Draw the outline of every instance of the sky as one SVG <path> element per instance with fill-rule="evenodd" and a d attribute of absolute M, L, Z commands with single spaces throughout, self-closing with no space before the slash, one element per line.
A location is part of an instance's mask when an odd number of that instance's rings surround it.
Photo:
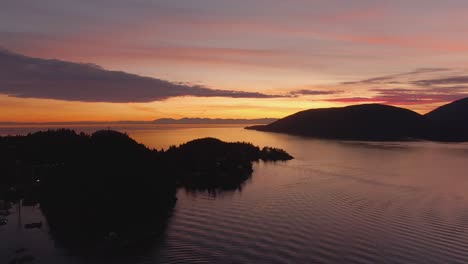
<path fill-rule="evenodd" d="M 280 118 L 298 111 L 312 108 L 333 107 L 365 103 L 381 103 L 404 107 L 423 114 L 443 104 L 468 96 L 468 0 L 385 1 L 372 0 L 241 0 L 233 1 L 211 0 L 46 0 L 38 1 L 16 0 L 2 2 L 0 13 L 0 120 L 9 122 L 149 120 L 165 117 L 253 118 L 274 117 Z"/>

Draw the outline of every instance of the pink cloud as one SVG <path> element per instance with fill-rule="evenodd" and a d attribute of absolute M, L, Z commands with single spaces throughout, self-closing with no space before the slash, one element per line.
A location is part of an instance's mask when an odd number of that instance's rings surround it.
<path fill-rule="evenodd" d="M 380 103 L 392 105 L 422 105 L 429 104 L 446 103 L 467 97 L 468 97 L 468 93 L 461 91 L 455 91 L 448 89 L 443 92 L 437 92 L 429 90 L 415 89 L 374 89 L 369 91 L 377 92 L 377 94 L 369 97 L 347 97 L 326 99 L 325 101 L 331 102 L 346 103 Z"/>

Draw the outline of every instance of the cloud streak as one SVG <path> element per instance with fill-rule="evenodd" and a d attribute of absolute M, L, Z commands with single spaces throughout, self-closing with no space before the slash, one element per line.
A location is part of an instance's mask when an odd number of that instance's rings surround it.
<path fill-rule="evenodd" d="M 187 96 L 208 97 L 253 98 L 265 98 L 288 97 L 283 95 L 272 95 L 256 92 L 213 89 L 201 86 L 176 83 L 154 78 L 146 77 L 119 71 L 108 71 L 94 64 L 76 63 L 58 60 L 51 60 L 29 57 L 4 50 L 0 50 L 0 93 L 13 97 L 51 99 L 88 102 L 103 102 L 120 103 L 160 101 L 173 97 Z"/>
<path fill-rule="evenodd" d="M 468 75 L 461 75 L 459 76 L 454 76 L 443 78 L 428 79 L 420 80 L 413 82 L 415 85 L 422 86 L 444 85 L 468 85 Z"/>
<path fill-rule="evenodd" d="M 418 105 L 441 104 L 468 97 L 468 75 L 456 71 L 448 68 L 420 68 L 413 71 L 390 75 L 376 77 L 357 81 L 341 83 L 338 87 L 347 88 L 358 88 L 367 91 L 361 95 L 357 96 L 339 97 L 326 99 L 324 101 L 348 104 L 361 103 L 381 103 L 393 105 Z"/>
<path fill-rule="evenodd" d="M 422 74 L 435 73 L 447 71 L 451 71 L 447 68 L 420 68 L 413 71 L 406 72 L 397 74 L 382 76 L 351 82 L 347 82 L 341 83 L 345 85 L 360 84 L 394 84 L 401 83 L 400 78 L 405 77 L 414 77 L 414 76 Z"/>
<path fill-rule="evenodd" d="M 292 96 L 306 96 L 325 95 L 331 95 L 340 94 L 344 92 L 340 90 L 313 90 L 305 89 L 301 89 L 299 90 L 295 90 L 288 93 Z"/>
<path fill-rule="evenodd" d="M 375 95 L 368 97 L 348 97 L 327 99 L 326 101 L 344 103 L 381 103 L 393 105 L 415 105 L 439 103 L 445 103 L 461 99 L 468 96 L 468 93 L 464 91 L 464 87 L 451 87 L 441 88 L 435 87 L 437 88 L 425 89 L 407 89 L 403 88 L 385 89 L 372 89 L 369 91 L 375 92 Z"/>

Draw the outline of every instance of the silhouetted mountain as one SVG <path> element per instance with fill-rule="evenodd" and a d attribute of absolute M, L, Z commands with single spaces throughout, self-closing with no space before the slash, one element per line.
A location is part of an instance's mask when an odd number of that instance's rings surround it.
<path fill-rule="evenodd" d="M 433 140 L 444 141 L 468 141 L 468 98 L 463 98 L 465 99 L 458 100 L 440 107 L 424 115 L 425 122 L 426 124 L 425 137 Z"/>
<path fill-rule="evenodd" d="M 222 119 L 218 118 L 214 119 L 206 118 L 183 118 L 179 119 L 166 118 L 158 119 L 152 123 L 159 124 L 269 124 L 279 119 L 272 118 L 250 119 Z"/>
<path fill-rule="evenodd" d="M 251 129 L 263 131 L 287 133 L 297 135 L 324 138 L 354 140 L 402 140 L 414 138 L 418 138 L 422 124 L 421 114 L 405 109 L 391 106 L 376 104 L 365 104 L 338 108 L 314 109 L 299 112 L 279 120 L 268 125 L 247 127 Z"/>

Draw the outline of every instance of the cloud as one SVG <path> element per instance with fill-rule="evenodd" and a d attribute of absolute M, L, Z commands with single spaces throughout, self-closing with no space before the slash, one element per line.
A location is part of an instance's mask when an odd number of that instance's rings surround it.
<path fill-rule="evenodd" d="M 343 93 L 343 91 L 335 90 L 327 90 L 329 91 L 323 90 L 313 90 L 305 89 L 301 89 L 299 90 L 295 90 L 288 93 L 292 96 L 311 95 L 333 95 Z"/>
<path fill-rule="evenodd" d="M 252 98 L 267 98 L 286 97 L 281 95 L 272 95 L 254 92 L 213 89 L 197 85 L 191 85 L 171 82 L 159 79 L 141 76 L 118 71 L 110 71 L 93 64 L 67 62 L 67 61 L 34 58 L 25 56 L 0 49 L 0 94 L 5 94 L 12 97 L 54 99 L 72 101 L 125 103 L 134 102 L 148 102 L 164 100 L 173 97 L 186 96 L 209 97 Z"/>
<path fill-rule="evenodd" d="M 468 84 L 468 75 L 463 75 L 459 76 L 454 76 L 443 78 L 428 79 L 420 80 L 413 82 L 416 85 L 423 86 L 444 85 L 445 85 Z"/>
<path fill-rule="evenodd" d="M 446 68 L 441 68 L 427 67 L 425 68 L 419 68 L 412 71 L 389 75 L 375 77 L 357 81 L 340 83 L 337 87 L 343 89 L 360 89 L 362 92 L 356 96 L 356 93 L 350 93 L 351 96 L 344 96 L 325 99 L 325 101 L 342 103 L 346 104 L 363 103 L 380 103 L 394 105 L 415 105 L 441 104 L 457 100 L 468 96 L 468 75 L 459 74 L 454 74 L 457 70 Z"/>
<path fill-rule="evenodd" d="M 409 35 L 401 34 L 392 36 L 368 34 L 364 33 L 356 34 L 346 34 L 342 35 L 338 34 L 329 34 L 329 38 L 337 40 L 360 44 L 366 44 L 374 46 L 383 46 L 394 47 L 404 49 L 413 49 L 421 51 L 425 50 L 434 52 L 457 53 L 464 53 L 468 51 L 468 45 L 465 40 L 461 40 L 454 36 L 450 38 L 443 38 L 435 39 L 433 35 L 427 34 L 417 34 Z M 441 31 L 439 34 L 443 34 Z"/>
<path fill-rule="evenodd" d="M 393 105 L 419 105 L 437 103 L 445 103 L 468 97 L 468 92 L 466 92 L 467 87 L 455 86 L 457 87 L 449 87 L 441 88 L 439 87 L 427 89 L 407 89 L 403 88 L 383 89 L 372 89 L 369 91 L 377 93 L 375 95 L 368 97 L 352 97 L 336 98 L 325 100 L 330 102 L 351 103 L 381 103 Z"/>
<path fill-rule="evenodd" d="M 422 74 L 435 73 L 447 71 L 448 71 L 452 70 L 448 68 L 420 68 L 415 70 L 407 72 L 396 74 L 376 77 L 357 81 L 349 82 L 345 82 L 341 84 L 347 85 L 360 84 L 398 84 L 402 82 L 397 80 L 403 77 L 410 77 Z"/>

